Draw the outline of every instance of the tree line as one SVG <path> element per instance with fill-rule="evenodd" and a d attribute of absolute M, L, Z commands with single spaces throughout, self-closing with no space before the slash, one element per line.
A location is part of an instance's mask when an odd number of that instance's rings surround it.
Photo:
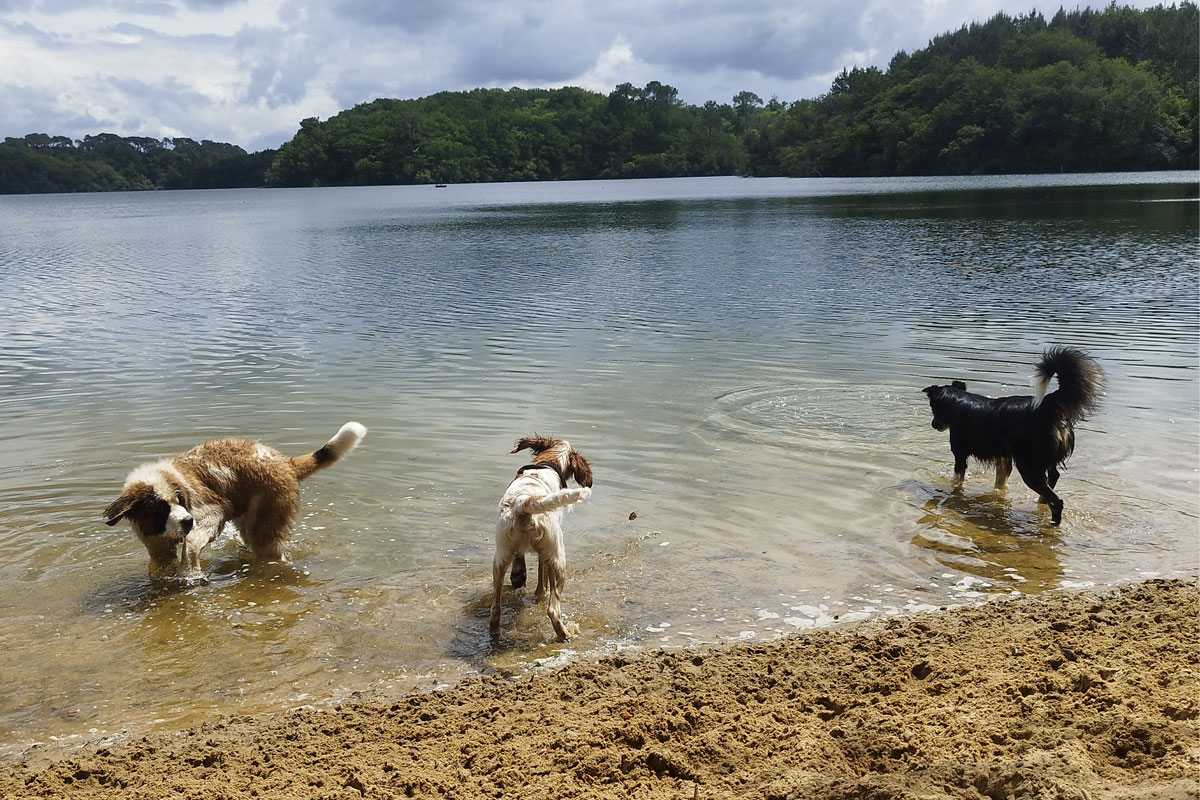
<path fill-rule="evenodd" d="M 157 139 L 146 137 L 125 137 L 104 133 L 74 141 L 66 137 L 36 133 L 20 138 L 7 137 L 0 146 L 0 193 L 76 192 L 162 189 L 225 188 L 264 186 L 266 173 L 276 153 L 272 150 L 249 154 L 239 146 L 205 140 L 198 142 L 186 137 Z"/>
<path fill-rule="evenodd" d="M 852 176 L 986 174 L 1195 168 L 1199 141 L 1200 16 L 1194 1 L 1139 10 L 1112 4 L 1101 10 L 1060 11 L 1047 21 L 1040 13 L 995 16 L 934 38 L 924 50 L 896 53 L 886 71 L 874 67 L 843 70 L 823 96 L 786 103 L 743 90 L 727 103 L 684 104 L 675 88 L 654 80 L 641 88 L 625 82 L 606 95 L 575 87 L 442 92 L 418 99 L 376 99 L 326 119 L 306 118 L 293 138 L 277 149 L 250 154 L 235 145 L 181 138 L 160 140 L 102 134 L 78 141 L 38 133 L 0 143 L 0 192 L 394 184 L 722 175 L 787 176 Z"/>

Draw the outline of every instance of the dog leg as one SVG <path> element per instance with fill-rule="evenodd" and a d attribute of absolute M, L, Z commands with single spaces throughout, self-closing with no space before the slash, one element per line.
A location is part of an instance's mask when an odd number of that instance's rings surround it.
<path fill-rule="evenodd" d="M 1057 495 L 1052 492 L 1049 498 L 1052 514 L 1052 524 L 1057 525 L 1061 524 L 1064 503 Z"/>
<path fill-rule="evenodd" d="M 184 579 L 191 579 L 202 577 L 202 571 L 200 565 L 200 556 L 203 550 L 220 534 L 221 526 L 218 520 L 217 524 L 208 524 L 196 525 L 184 538 L 177 570 L 177 577 Z"/>
<path fill-rule="evenodd" d="M 538 579 L 535 597 L 535 601 L 539 603 L 544 599 L 547 587 L 547 568 L 539 554 L 538 565 Z"/>
<path fill-rule="evenodd" d="M 267 497 L 260 495 L 253 498 L 239 523 L 239 529 L 243 541 L 258 560 L 287 563 L 284 547 L 289 535 L 298 505 L 282 498 Z"/>
<path fill-rule="evenodd" d="M 284 506 L 274 506 L 264 507 L 258 503 L 252 503 L 251 508 L 239 523 L 239 530 L 243 541 L 255 557 L 261 561 L 287 563 L 284 547 L 290 532 L 292 516 Z"/>
<path fill-rule="evenodd" d="M 954 467 L 954 485 L 961 486 L 965 479 L 967 468 L 967 461 L 966 457 L 960 457 L 956 453 Z"/>
<path fill-rule="evenodd" d="M 1060 476 L 1057 466 L 1052 464 L 1048 470 L 1048 485 L 1052 488 L 1054 488 Z"/>
<path fill-rule="evenodd" d="M 254 555 L 260 560 L 270 562 L 288 563 L 284 549 L 286 530 L 265 537 L 251 548 Z"/>
<path fill-rule="evenodd" d="M 1011 458 L 1003 457 L 996 462 L 996 468 L 995 489 L 1003 492 L 1006 488 L 1007 482 L 1012 470 L 1013 466 Z"/>
<path fill-rule="evenodd" d="M 561 598 L 565 580 L 565 559 L 559 558 L 551 558 L 543 559 L 539 558 L 539 579 L 544 569 L 547 574 L 547 589 L 548 593 L 547 614 L 559 640 L 564 642 L 570 641 L 561 619 Z"/>
<path fill-rule="evenodd" d="M 513 562 L 510 577 L 511 584 L 513 589 L 520 589 L 526 584 L 527 578 L 527 572 L 525 556 L 523 553 L 517 555 Z"/>
<path fill-rule="evenodd" d="M 498 549 L 493 559 L 493 582 L 494 592 L 490 611 L 489 630 L 493 636 L 498 633 L 501 619 L 501 604 L 504 576 L 509 566 L 509 557 Z"/>
<path fill-rule="evenodd" d="M 1052 524 L 1059 525 L 1061 521 L 1064 503 L 1053 490 L 1047 478 L 1047 470 L 1018 462 L 1016 466 L 1023 480 L 1029 488 L 1038 493 L 1040 502 L 1044 502 L 1050 506 L 1052 514 Z"/>

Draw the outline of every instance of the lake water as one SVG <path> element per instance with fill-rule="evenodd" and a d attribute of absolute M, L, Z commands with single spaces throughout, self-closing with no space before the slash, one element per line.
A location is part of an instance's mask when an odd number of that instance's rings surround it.
<path fill-rule="evenodd" d="M 212 714 L 268 712 L 352 696 L 431 689 L 477 671 L 514 672 L 618 646 L 670 646 L 753 638 L 1003 594 L 1195 573 L 1198 563 L 1200 269 L 1196 173 L 893 180 L 693 180 L 0 197 L 0 756 L 187 725 Z M 346 460 L 307 481 L 287 565 L 256 563 L 233 535 L 206 551 L 207 584 L 185 587 L 151 576 L 145 552 L 127 526 L 105 527 L 101 513 L 133 466 L 220 435 L 250 435 L 295 455 L 316 448 L 351 418 L 371 432 Z M 1108 377 L 1102 410 L 1077 430 L 1077 451 L 1058 487 L 1067 507 L 1061 528 L 1016 477 L 1003 497 L 979 468 L 954 492 L 947 436 L 931 429 L 923 386 L 959 378 L 985 394 L 1025 393 L 1039 352 L 1050 343 L 1077 346 L 1097 357 Z M 560 645 L 528 593 L 509 593 L 500 642 L 486 635 L 496 501 L 526 456 L 507 454 L 515 438 L 535 431 L 569 438 L 594 466 L 595 495 L 566 518 L 568 566 L 564 610 L 575 637 Z"/>

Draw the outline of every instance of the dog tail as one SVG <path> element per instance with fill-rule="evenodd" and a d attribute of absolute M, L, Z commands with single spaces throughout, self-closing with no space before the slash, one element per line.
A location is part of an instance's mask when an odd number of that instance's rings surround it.
<path fill-rule="evenodd" d="M 535 497 L 526 498 L 523 502 L 513 508 L 514 512 L 524 514 L 534 514 L 545 513 L 581 502 L 589 498 L 591 494 L 591 489 L 585 487 L 574 489 L 566 489 Z"/>
<path fill-rule="evenodd" d="M 1097 362 L 1076 348 L 1053 347 L 1045 351 L 1035 371 L 1033 386 L 1035 391 L 1034 407 L 1042 407 L 1058 415 L 1065 423 L 1072 424 L 1097 409 L 1103 389 L 1103 374 Z M 1052 376 L 1058 376 L 1058 390 L 1047 394 Z"/>
<path fill-rule="evenodd" d="M 298 479 L 303 480 L 313 473 L 334 463 L 355 447 L 366 434 L 366 427 L 356 422 L 348 422 L 341 427 L 336 435 L 314 452 L 292 458 L 291 463 Z"/>

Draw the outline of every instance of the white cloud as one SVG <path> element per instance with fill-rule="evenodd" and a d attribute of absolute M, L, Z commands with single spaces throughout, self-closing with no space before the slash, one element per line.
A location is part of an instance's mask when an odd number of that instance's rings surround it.
<path fill-rule="evenodd" d="M 625 82 L 632 82 L 640 86 L 650 82 L 640 77 L 649 73 L 649 67 L 636 58 L 630 45 L 623 37 L 618 36 L 608 48 L 600 53 L 592 67 L 585 72 L 575 81 L 560 82 L 559 86 L 574 85 L 596 92 L 609 92 L 615 86 Z"/>

